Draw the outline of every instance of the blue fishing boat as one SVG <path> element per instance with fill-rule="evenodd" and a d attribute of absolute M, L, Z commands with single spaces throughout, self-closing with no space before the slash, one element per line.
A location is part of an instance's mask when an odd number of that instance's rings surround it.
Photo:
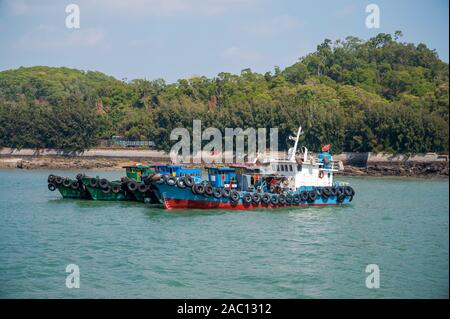
<path fill-rule="evenodd" d="M 287 158 L 258 157 L 255 162 L 249 165 L 235 165 L 231 167 L 208 167 L 208 179 L 200 181 L 189 176 L 176 177 L 165 174 L 153 183 L 156 196 L 160 199 L 166 209 L 187 208 L 220 209 L 236 209 L 243 210 L 261 207 L 276 208 L 287 206 L 318 206 L 349 205 L 355 196 L 355 190 L 346 182 L 333 182 L 333 176 L 339 167 L 338 163 L 334 161 L 327 145 L 322 148 L 322 152 L 316 156 L 309 155 L 307 147 L 303 147 L 301 152 L 297 153 L 297 147 L 302 128 L 298 129 L 294 147 L 289 150 Z"/>

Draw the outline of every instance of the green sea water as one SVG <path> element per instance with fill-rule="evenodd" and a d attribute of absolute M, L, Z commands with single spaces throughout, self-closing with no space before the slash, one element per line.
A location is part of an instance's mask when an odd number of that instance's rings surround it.
<path fill-rule="evenodd" d="M 288 208 L 275 210 L 235 211 L 169 211 L 135 202 L 102 202 L 62 199 L 58 192 L 48 192 L 46 180 L 50 170 L 0 170 L 0 297 L 5 298 L 367 298 L 449 298 L 449 180 L 438 180 L 341 177 L 337 179 L 351 182 L 357 193 L 351 207 Z M 366 288 L 366 267 L 369 263 L 378 265 L 380 272 L 380 288 Z M 80 288 L 66 288 L 67 264 L 77 264 L 80 271 Z M 110 178 L 120 177 L 122 172 L 89 172 Z M 76 171 L 51 171 L 59 175 L 75 176 Z"/>

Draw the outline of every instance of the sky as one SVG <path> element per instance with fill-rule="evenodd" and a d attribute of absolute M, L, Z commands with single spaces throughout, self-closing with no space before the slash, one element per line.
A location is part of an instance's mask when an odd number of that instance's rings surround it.
<path fill-rule="evenodd" d="M 101 71 L 118 79 L 129 80 L 137 78 L 154 79 L 160 78 L 172 83 L 178 79 L 201 75 L 212 77 L 221 72 L 239 73 L 246 68 L 263 73 L 274 70 L 275 65 L 284 68 L 294 63 L 301 57 L 315 51 L 317 45 L 327 38 L 333 40 L 354 36 L 367 39 L 381 32 L 393 34 L 397 30 L 404 32 L 401 41 L 426 44 L 430 49 L 435 49 L 442 60 L 449 62 L 449 31 L 448 0 L 313 0 L 309 1 L 291 0 L 70 0 L 0 0 L 0 70 L 36 65 L 63 66 L 85 70 Z M 64 11 L 70 3 L 77 4 L 80 10 L 80 28 L 67 29 L 65 21 L 69 14 Z M 372 3 L 378 5 L 380 12 L 380 28 L 367 28 L 365 23 L 367 15 L 366 6 Z"/>

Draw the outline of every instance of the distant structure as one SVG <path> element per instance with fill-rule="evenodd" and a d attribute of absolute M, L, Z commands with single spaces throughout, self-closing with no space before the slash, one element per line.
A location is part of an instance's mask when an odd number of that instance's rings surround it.
<path fill-rule="evenodd" d="M 112 136 L 112 138 L 110 139 L 103 139 L 99 140 L 99 146 L 110 146 L 129 147 L 154 147 L 155 145 L 156 144 L 152 141 L 146 140 L 130 140 L 125 138 L 121 136 Z"/>

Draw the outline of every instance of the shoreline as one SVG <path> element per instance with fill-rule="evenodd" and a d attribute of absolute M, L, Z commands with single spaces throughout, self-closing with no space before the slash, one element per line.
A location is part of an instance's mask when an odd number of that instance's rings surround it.
<path fill-rule="evenodd" d="M 86 171 L 93 170 L 116 171 L 124 171 L 123 166 L 130 165 L 134 165 L 137 163 L 144 164 L 149 162 L 162 163 L 170 163 L 166 160 L 145 158 L 137 158 L 127 157 L 127 158 L 68 156 L 41 155 L 39 156 L 0 156 L 0 169 L 30 169 L 34 170 L 39 169 L 71 170 Z M 336 177 L 344 176 L 357 177 L 391 177 L 431 179 L 434 178 L 445 179 L 449 179 L 449 166 L 447 161 L 433 162 L 390 162 L 368 163 L 363 166 L 350 164 L 347 160 L 344 165 L 344 169 L 336 173 Z M 195 166 L 202 166 L 197 164 L 187 164 L 188 167 Z"/>

